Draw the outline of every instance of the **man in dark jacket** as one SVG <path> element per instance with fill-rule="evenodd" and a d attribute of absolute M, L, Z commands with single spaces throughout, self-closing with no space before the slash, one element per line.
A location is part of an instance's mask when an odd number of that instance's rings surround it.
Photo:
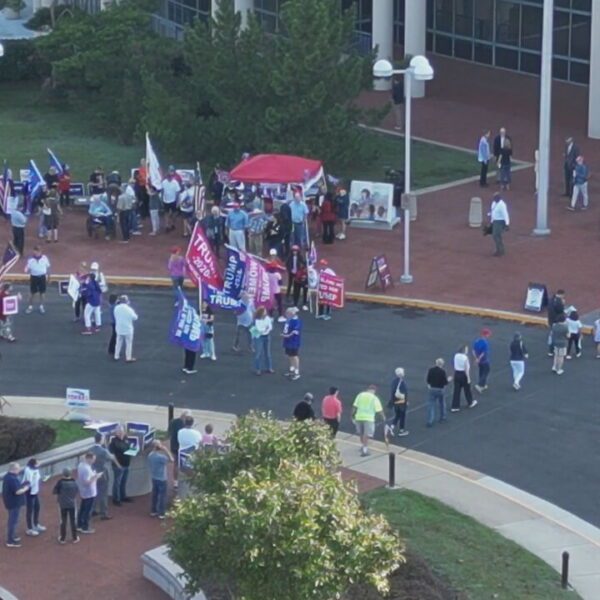
<path fill-rule="evenodd" d="M 576 160 L 579 155 L 579 149 L 571 136 L 565 139 L 564 162 L 565 195 L 570 198 L 571 198 L 573 191 L 573 173 L 576 164 Z"/>
<path fill-rule="evenodd" d="M 313 398 L 313 394 L 309 393 L 306 393 L 301 401 L 297 403 L 294 409 L 293 414 L 294 419 L 298 421 L 313 420 L 315 419 L 315 415 L 314 410 L 312 406 Z"/>
<path fill-rule="evenodd" d="M 21 538 L 16 536 L 16 531 L 19 519 L 20 511 L 25 502 L 25 494 L 29 488 L 29 483 L 22 484 L 19 475 L 21 466 L 17 463 L 11 463 L 3 479 L 2 489 L 3 501 L 8 514 L 6 547 L 12 548 L 21 546 Z"/>
<path fill-rule="evenodd" d="M 565 316 L 565 292 L 563 289 L 559 289 L 551 298 L 548 304 L 548 325 L 550 329 L 560 318 Z M 549 347 L 548 356 L 554 356 L 554 349 L 550 336 L 549 338 Z"/>

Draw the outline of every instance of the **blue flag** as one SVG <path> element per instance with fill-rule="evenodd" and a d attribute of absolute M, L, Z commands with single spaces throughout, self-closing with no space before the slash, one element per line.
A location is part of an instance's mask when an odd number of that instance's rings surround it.
<path fill-rule="evenodd" d="M 47 148 L 47 151 L 49 156 L 49 160 L 50 166 L 54 167 L 57 171 L 57 173 L 62 175 L 64 170 L 62 164 L 57 157 L 51 150 L 52 149 Z"/>
<path fill-rule="evenodd" d="M 29 176 L 28 180 L 29 186 L 29 195 L 31 199 L 35 199 L 40 192 L 45 182 L 34 160 L 32 158 L 29 162 Z"/>
<path fill-rule="evenodd" d="M 169 338 L 170 342 L 191 351 L 196 352 L 200 351 L 202 347 L 201 338 L 202 328 L 202 324 L 200 316 L 193 306 L 187 300 L 181 289 L 178 289 L 178 300 L 173 319 L 171 323 Z"/>
<path fill-rule="evenodd" d="M 203 287 L 203 299 L 213 308 L 220 308 L 226 310 L 233 310 L 238 312 L 242 312 L 245 310 L 245 306 L 241 301 L 230 296 L 223 290 L 220 290 L 211 286 L 204 284 Z"/>
<path fill-rule="evenodd" d="M 246 257 L 238 250 L 230 246 L 226 246 L 228 254 L 227 258 L 227 262 L 223 278 L 224 279 L 223 288 L 224 294 L 232 299 L 239 299 L 242 291 L 246 269 Z"/>

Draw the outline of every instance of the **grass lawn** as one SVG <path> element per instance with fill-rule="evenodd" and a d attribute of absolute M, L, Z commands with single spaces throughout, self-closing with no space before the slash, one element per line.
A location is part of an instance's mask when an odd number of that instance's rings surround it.
<path fill-rule="evenodd" d="M 82 424 L 77 422 L 61 420 L 39 419 L 39 421 L 49 425 L 56 433 L 56 439 L 51 449 L 59 447 L 73 442 L 92 437 L 93 433 L 89 430 L 83 429 Z"/>
<path fill-rule="evenodd" d="M 396 527 L 409 548 L 424 558 L 435 573 L 447 581 L 457 591 L 470 600 L 486 600 L 493 598 L 500 600 L 541 600 L 578 599 L 578 594 L 561 590 L 559 574 L 535 556 L 501 535 L 437 501 L 410 491 L 393 491 L 378 489 L 363 496 L 364 502 L 374 511 L 384 514 L 391 524 Z"/>

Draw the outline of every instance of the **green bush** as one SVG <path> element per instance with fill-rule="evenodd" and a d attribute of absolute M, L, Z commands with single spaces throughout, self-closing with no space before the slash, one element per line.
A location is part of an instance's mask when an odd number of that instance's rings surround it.
<path fill-rule="evenodd" d="M 43 7 L 38 10 L 34 14 L 25 25 L 28 28 L 35 31 L 39 31 L 48 28 L 52 25 L 51 18 L 51 13 L 49 7 Z M 78 9 L 64 5 L 59 5 L 54 8 L 55 20 L 58 21 L 64 13 L 68 11 L 71 14 L 75 13 Z"/>
<path fill-rule="evenodd" d="M 0 82 L 7 81 L 19 81 L 39 79 L 44 71 L 43 64 L 39 57 L 33 40 L 26 39 L 24 40 L 8 40 L 3 42 L 5 52 L 0 70 Z"/>
<path fill-rule="evenodd" d="M 51 427 L 44 423 L 32 419 L 16 418 L 0 416 L 0 465 L 39 453 L 49 449 L 55 441 L 56 433 Z"/>

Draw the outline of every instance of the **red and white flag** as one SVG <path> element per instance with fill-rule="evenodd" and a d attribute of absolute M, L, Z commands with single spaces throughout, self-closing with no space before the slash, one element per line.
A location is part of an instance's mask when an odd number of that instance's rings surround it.
<path fill-rule="evenodd" d="M 189 276 L 198 288 L 203 283 L 219 290 L 223 288 L 223 278 L 220 272 L 218 262 L 202 227 L 199 222 L 196 222 L 190 240 L 186 253 L 186 264 Z"/>

